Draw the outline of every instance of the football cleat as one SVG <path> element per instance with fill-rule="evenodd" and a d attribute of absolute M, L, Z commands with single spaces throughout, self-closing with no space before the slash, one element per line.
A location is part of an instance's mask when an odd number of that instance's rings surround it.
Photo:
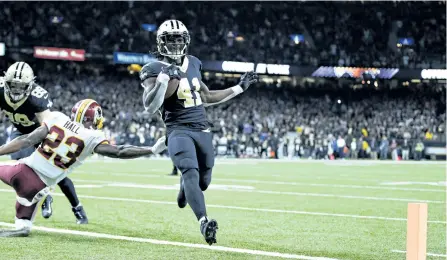
<path fill-rule="evenodd" d="M 47 219 L 51 217 L 52 213 L 52 206 L 53 200 L 51 195 L 47 195 L 47 196 L 43 202 L 41 207 L 42 211 L 42 216 Z"/>
<path fill-rule="evenodd" d="M 88 219 L 85 212 L 83 208 L 83 206 L 78 206 L 73 208 L 72 209 L 72 210 L 77 220 L 76 223 L 79 224 L 88 224 Z"/>
<path fill-rule="evenodd" d="M 178 174 L 177 166 L 176 168 L 175 165 L 172 171 L 169 175 L 172 176 L 177 176 Z"/>
<path fill-rule="evenodd" d="M 205 219 L 205 220 L 201 222 L 201 224 L 200 228 L 201 232 L 204 237 L 206 242 L 210 245 L 214 244 L 212 243 L 217 243 L 216 236 L 217 231 L 218 227 L 218 224 L 216 220 L 212 219 L 211 220 Z"/>
<path fill-rule="evenodd" d="M 181 175 L 180 180 L 180 189 L 177 198 L 178 207 L 181 208 L 182 208 L 186 207 L 187 203 L 186 196 L 184 190 L 183 183 L 183 179 Z"/>
<path fill-rule="evenodd" d="M 28 237 L 30 232 L 30 230 L 28 227 L 24 227 L 24 228 L 13 230 L 0 230 L 0 237 Z"/>

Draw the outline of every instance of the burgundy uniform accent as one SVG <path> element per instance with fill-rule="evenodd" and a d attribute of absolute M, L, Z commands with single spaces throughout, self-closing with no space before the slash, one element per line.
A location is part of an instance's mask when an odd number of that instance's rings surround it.
<path fill-rule="evenodd" d="M 78 145 L 75 152 L 67 152 L 66 157 L 70 158 L 70 161 L 66 163 L 62 163 L 62 157 L 58 155 L 55 156 L 53 160 L 55 165 L 60 168 L 65 170 L 69 168 L 72 164 L 76 162 L 77 158 L 82 152 L 85 147 L 85 143 L 81 140 L 73 136 L 68 138 L 65 142 L 66 145 L 70 146 L 74 144 Z M 48 160 L 49 160 L 54 153 L 53 151 L 45 151 L 43 148 L 47 146 L 53 149 L 58 148 L 65 136 L 64 130 L 56 126 L 52 126 L 49 131 L 49 135 L 50 135 L 56 132 L 57 136 L 54 141 L 47 138 L 43 141 L 41 145 L 38 149 L 38 152 Z"/>
<path fill-rule="evenodd" d="M 39 192 L 46 187 L 46 185 L 31 168 L 26 165 L 21 163 L 15 164 L 0 164 L 0 179 L 6 184 L 14 188 L 18 196 L 26 199 L 32 201 L 35 195 Z M 36 203 L 29 207 L 24 206 L 16 202 L 16 218 L 23 219 L 32 220 L 35 210 L 37 203 Z"/>

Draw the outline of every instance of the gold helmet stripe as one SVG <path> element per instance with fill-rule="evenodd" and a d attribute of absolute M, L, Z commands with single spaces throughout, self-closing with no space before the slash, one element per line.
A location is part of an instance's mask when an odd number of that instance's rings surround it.
<path fill-rule="evenodd" d="M 82 121 L 84 117 L 85 113 L 87 109 L 94 101 L 95 100 L 89 99 L 85 99 L 81 104 L 76 114 L 76 119 L 75 121 L 79 123 L 83 123 Z"/>

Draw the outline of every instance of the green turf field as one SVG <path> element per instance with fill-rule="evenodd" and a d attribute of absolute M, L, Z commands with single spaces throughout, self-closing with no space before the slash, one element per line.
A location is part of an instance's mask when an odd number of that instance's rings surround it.
<path fill-rule="evenodd" d="M 381 164 L 369 162 L 289 162 L 242 160 L 221 160 L 216 162 L 212 184 L 205 194 L 209 216 L 218 220 L 219 228 L 216 247 L 206 245 L 199 231 L 199 226 L 190 208 L 179 209 L 175 203 L 178 187 L 178 177 L 166 176 L 172 170 L 169 160 L 149 160 L 88 162 L 71 175 L 89 217 L 90 225 L 77 226 L 68 203 L 57 188 L 54 198 L 54 215 L 48 221 L 42 218 L 39 210 L 35 223 L 36 227 L 52 228 L 48 230 L 34 230 L 30 238 L 0 239 L 0 259 L 271 259 L 275 257 L 291 257 L 301 259 L 405 259 L 405 254 L 393 250 L 405 251 L 407 203 L 412 202 L 427 202 L 429 210 L 428 239 L 428 253 L 446 255 L 446 221 L 445 164 L 409 164 L 397 163 Z M 0 184 L 0 222 L 13 223 L 15 196 L 8 186 Z M 442 256 L 429 256 L 428 259 L 442 259 Z M 72 231 L 85 231 L 75 235 Z"/>

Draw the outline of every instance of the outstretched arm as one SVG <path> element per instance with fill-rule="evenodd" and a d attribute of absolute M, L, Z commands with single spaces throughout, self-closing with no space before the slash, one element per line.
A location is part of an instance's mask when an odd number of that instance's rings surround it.
<path fill-rule="evenodd" d="M 126 159 L 131 159 L 152 154 L 157 154 L 163 151 L 166 147 L 165 142 L 167 138 L 163 137 L 158 139 L 156 143 L 153 147 L 139 147 L 135 146 L 127 145 L 116 146 L 108 144 L 102 144 L 98 145 L 95 149 L 95 153 L 105 156 L 113 158 Z"/>
<path fill-rule="evenodd" d="M 152 154 L 152 151 L 150 147 L 144 147 L 128 146 L 124 145 L 116 146 L 108 144 L 99 144 L 95 149 L 95 153 L 105 156 L 113 158 L 126 159 L 131 159 Z"/>
<path fill-rule="evenodd" d="M 40 127 L 36 129 L 32 132 L 28 134 L 23 135 L 16 138 L 10 142 L 1 146 L 0 149 L 0 155 L 10 154 L 18 151 L 24 148 L 36 145 L 36 144 L 40 143 L 44 140 L 48 133 L 48 130 L 46 126 L 40 126 Z"/>
<path fill-rule="evenodd" d="M 210 91 L 206 85 L 201 81 L 200 95 L 203 103 L 205 107 L 222 103 L 227 101 L 242 93 L 247 90 L 250 85 L 257 82 L 258 78 L 257 74 L 253 72 L 248 72 L 242 75 L 240 83 L 238 85 L 222 90 Z"/>
<path fill-rule="evenodd" d="M 222 90 L 220 90 L 210 91 L 206 85 L 202 82 L 201 81 L 200 95 L 203 103 L 205 107 L 213 105 L 216 105 L 227 101 L 242 93 L 243 91 L 242 87 L 238 85 Z"/>

